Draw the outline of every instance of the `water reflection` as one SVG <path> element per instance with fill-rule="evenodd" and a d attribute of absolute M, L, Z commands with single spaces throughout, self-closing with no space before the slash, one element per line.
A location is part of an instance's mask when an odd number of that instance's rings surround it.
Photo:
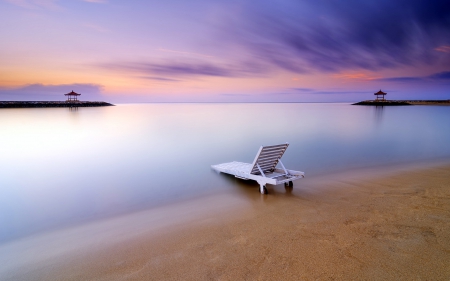
<path fill-rule="evenodd" d="M 378 127 L 379 126 L 382 124 L 383 120 L 383 115 L 384 107 L 382 106 L 375 106 L 371 108 L 374 108 L 375 123 Z"/>
<path fill-rule="evenodd" d="M 219 191 L 239 192 L 249 200 L 261 200 L 256 182 L 244 181 L 211 172 L 210 165 L 232 161 L 252 162 L 259 146 L 287 142 L 291 143 L 282 160 L 287 168 L 304 171 L 308 177 L 361 167 L 450 156 L 450 108 L 429 106 L 380 108 L 361 107 L 344 104 L 137 104 L 112 107 L 84 108 L 77 110 L 61 108 L 0 110 L 0 242 L 44 230 L 143 209 Z M 297 181 L 292 194 L 282 186 L 268 189 L 278 196 L 297 196 L 302 183 Z M 270 116 L 256 119 L 262 112 L 271 112 Z"/>
<path fill-rule="evenodd" d="M 293 188 L 293 186 L 289 186 L 285 185 L 284 187 L 285 187 L 286 194 L 292 194 Z"/>

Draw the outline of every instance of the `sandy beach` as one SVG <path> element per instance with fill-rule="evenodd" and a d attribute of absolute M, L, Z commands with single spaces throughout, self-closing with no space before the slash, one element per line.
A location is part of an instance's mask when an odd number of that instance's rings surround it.
<path fill-rule="evenodd" d="M 231 194 L 222 194 L 134 214 L 16 241 L 0 246 L 0 274 L 3 280 L 450 280 L 450 164 L 436 166 L 378 170 L 365 173 L 354 171 L 339 175 L 297 181 L 292 191 L 280 186 L 269 189 L 269 195 L 261 196 L 253 184 L 241 184 L 241 191 Z"/>

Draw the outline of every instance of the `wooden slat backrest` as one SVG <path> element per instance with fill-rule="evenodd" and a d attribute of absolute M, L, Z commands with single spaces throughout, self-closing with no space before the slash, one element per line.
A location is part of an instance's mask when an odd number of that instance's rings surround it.
<path fill-rule="evenodd" d="M 280 159 L 283 155 L 289 145 L 288 143 L 284 144 L 268 146 L 261 146 L 253 162 L 252 167 L 250 173 L 255 175 L 259 175 L 261 174 L 258 168 L 257 163 L 261 169 L 265 173 L 269 173 L 273 172 L 278 163 Z"/>

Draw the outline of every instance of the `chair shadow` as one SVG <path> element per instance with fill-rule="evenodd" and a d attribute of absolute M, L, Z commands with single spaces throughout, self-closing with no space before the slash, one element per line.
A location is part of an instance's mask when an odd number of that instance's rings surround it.
<path fill-rule="evenodd" d="M 267 191 L 268 189 L 268 194 L 261 194 L 259 185 L 256 181 L 252 180 L 246 180 L 238 178 L 232 175 L 217 172 L 213 171 L 224 180 L 227 184 L 227 186 L 231 186 L 234 192 L 236 192 L 244 196 L 252 201 L 256 200 L 260 201 L 262 197 L 263 200 L 274 196 L 277 197 L 295 197 L 299 198 L 303 197 L 299 194 L 293 193 L 295 184 L 294 181 L 294 186 L 276 185 L 278 186 L 270 185 L 266 185 Z"/>

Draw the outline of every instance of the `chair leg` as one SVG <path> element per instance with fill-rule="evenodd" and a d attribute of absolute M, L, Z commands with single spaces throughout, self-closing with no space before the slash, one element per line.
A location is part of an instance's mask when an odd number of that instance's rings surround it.
<path fill-rule="evenodd" d="M 267 188 L 263 185 L 260 185 L 260 193 L 263 194 L 268 194 Z"/>

